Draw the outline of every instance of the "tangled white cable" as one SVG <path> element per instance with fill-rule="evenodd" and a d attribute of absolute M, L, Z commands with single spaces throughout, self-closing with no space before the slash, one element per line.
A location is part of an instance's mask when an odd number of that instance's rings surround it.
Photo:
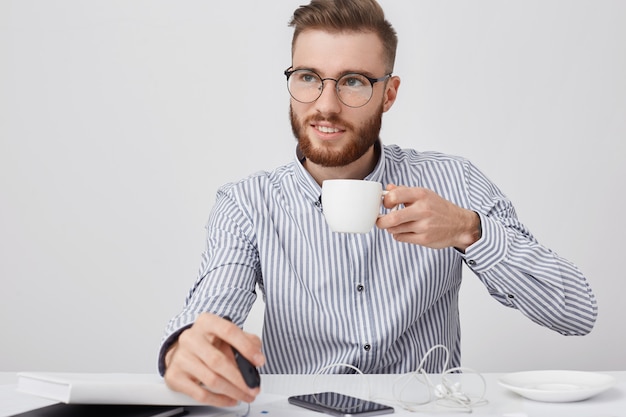
<path fill-rule="evenodd" d="M 481 374 L 469 368 L 456 367 L 448 369 L 449 361 L 449 351 L 444 345 L 435 345 L 427 351 L 415 371 L 400 376 L 394 383 L 392 389 L 393 399 L 386 399 L 381 397 L 373 398 L 371 394 L 371 389 L 368 379 L 364 378 L 368 392 L 367 399 L 373 401 L 380 400 L 395 405 L 412 412 L 432 411 L 433 407 L 443 407 L 464 412 L 472 412 L 474 407 L 487 404 L 486 396 L 486 381 Z M 425 370 L 424 366 L 430 354 L 437 349 L 442 349 L 445 353 L 445 358 L 442 374 L 428 374 Z M 460 383 L 454 380 L 453 376 L 467 375 L 474 374 L 479 377 L 481 384 L 476 395 L 464 392 Z M 412 381 L 417 381 L 427 387 L 427 398 L 422 401 L 410 401 L 403 399 Z M 364 376 L 363 372 L 353 365 L 342 363 L 337 363 L 325 367 L 316 373 L 313 385 L 315 386 L 318 377 L 329 369 L 335 367 L 346 367 Z M 436 382 L 432 382 L 434 378 L 438 378 Z"/>
<path fill-rule="evenodd" d="M 406 410 L 414 412 L 425 411 L 430 408 L 439 406 L 466 412 L 472 412 L 474 407 L 487 404 L 486 396 L 486 381 L 481 374 L 469 368 L 456 367 L 448 369 L 449 359 L 449 351 L 444 345 L 435 345 L 426 353 L 415 371 L 401 376 L 394 384 L 393 388 L 394 402 Z M 445 360 L 442 373 L 438 375 L 438 383 L 433 383 L 434 375 L 428 375 L 424 369 L 424 365 L 429 355 L 436 349 L 441 349 L 445 351 Z M 460 375 L 469 373 L 477 375 L 480 379 L 482 385 L 478 394 L 474 395 L 464 392 L 460 382 L 452 382 L 452 375 Z M 427 387 L 428 398 L 423 401 L 409 401 L 403 400 L 403 395 L 410 382 L 416 380 Z"/>

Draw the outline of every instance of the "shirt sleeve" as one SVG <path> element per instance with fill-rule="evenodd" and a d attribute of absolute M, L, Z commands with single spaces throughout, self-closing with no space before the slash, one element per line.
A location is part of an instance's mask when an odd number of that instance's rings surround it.
<path fill-rule="evenodd" d="M 565 335 L 583 335 L 592 331 L 597 315 L 597 303 L 587 279 L 575 265 L 539 243 L 518 219 L 511 203 L 487 178 L 468 162 L 467 171 L 467 190 L 473 208 L 481 219 L 482 237 L 467 249 L 463 256 L 467 265 L 478 277 L 487 288 L 491 296 L 505 306 L 516 308 L 533 321 L 541 325 Z"/>
<path fill-rule="evenodd" d="M 201 266 L 195 283 L 189 292 L 182 310 L 169 321 L 162 339 L 158 357 L 158 368 L 161 375 L 165 373 L 165 354 L 176 341 L 181 333 L 192 325 L 200 314 L 208 312 L 222 316 L 229 316 L 237 325 L 242 325 L 256 299 L 256 284 L 261 275 L 256 245 L 250 238 L 251 221 L 241 204 L 237 203 L 228 192 L 228 187 L 223 187 L 218 193 L 216 202 L 206 227 L 206 247 L 202 255 Z"/>

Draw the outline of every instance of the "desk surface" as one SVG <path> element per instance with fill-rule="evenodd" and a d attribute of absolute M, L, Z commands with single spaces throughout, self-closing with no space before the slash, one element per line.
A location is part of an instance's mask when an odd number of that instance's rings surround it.
<path fill-rule="evenodd" d="M 279 417 L 322 416 L 323 414 L 308 411 L 288 404 L 287 396 L 322 391 L 336 391 L 362 398 L 369 398 L 394 406 L 396 415 L 426 416 L 430 415 L 445 416 L 462 415 L 467 417 L 467 413 L 451 410 L 442 411 L 428 410 L 415 413 L 403 410 L 394 400 L 394 391 L 398 391 L 398 375 L 295 375 L 262 375 L 262 393 L 252 406 L 250 416 Z M 486 397 L 488 404 L 474 408 L 473 415 L 481 416 L 534 417 L 548 416 L 553 417 L 623 416 L 626 409 L 626 371 L 618 372 L 602 372 L 615 376 L 618 382 L 613 388 L 585 401 L 570 403 L 543 403 L 525 399 L 499 385 L 498 380 L 503 374 L 491 373 L 482 374 L 486 383 Z M 7 417 L 14 413 L 8 407 L 8 402 L 20 403 L 30 403 L 33 409 L 47 404 L 40 399 L 15 392 L 16 374 L 9 372 L 0 372 L 0 417 Z M 482 384 L 479 377 L 473 374 L 460 375 L 463 390 L 469 393 L 477 393 Z M 426 390 L 418 381 L 410 385 L 404 399 L 424 398 Z M 210 408 L 199 407 L 191 410 L 190 416 L 219 416 L 234 415 Z M 438 375 L 432 375 L 432 382 L 438 384 Z"/>

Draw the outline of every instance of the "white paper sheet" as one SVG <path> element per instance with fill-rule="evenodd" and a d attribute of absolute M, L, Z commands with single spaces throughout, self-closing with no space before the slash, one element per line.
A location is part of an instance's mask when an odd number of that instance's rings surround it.
<path fill-rule="evenodd" d="M 22 372 L 18 374 L 18 389 L 22 392 L 57 401 L 73 404 L 126 404 L 149 405 L 179 405 L 184 406 L 201 405 L 190 397 L 178 392 L 170 390 L 159 375 L 153 374 L 109 373 Z"/>

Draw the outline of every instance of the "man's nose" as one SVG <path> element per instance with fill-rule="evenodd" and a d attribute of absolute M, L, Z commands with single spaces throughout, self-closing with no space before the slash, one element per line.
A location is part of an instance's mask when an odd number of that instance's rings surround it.
<path fill-rule="evenodd" d="M 326 113 L 339 113 L 341 110 L 341 106 L 342 104 L 337 95 L 336 86 L 336 81 L 332 79 L 325 79 L 323 81 L 321 94 L 316 101 L 316 107 L 319 112 L 323 114 Z"/>

